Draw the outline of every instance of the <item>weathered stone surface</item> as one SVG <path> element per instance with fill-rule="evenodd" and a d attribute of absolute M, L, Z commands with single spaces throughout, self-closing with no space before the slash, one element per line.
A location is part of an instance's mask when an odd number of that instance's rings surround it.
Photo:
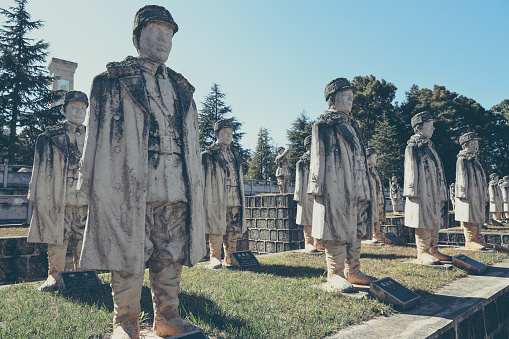
<path fill-rule="evenodd" d="M 246 224 L 248 228 L 252 228 L 256 226 L 256 220 L 252 219 L 246 219 Z"/>
<path fill-rule="evenodd" d="M 285 224 L 283 219 L 276 219 L 275 223 L 276 227 L 274 228 L 279 229 L 283 229 L 285 228 Z"/>
<path fill-rule="evenodd" d="M 267 229 L 261 229 L 260 232 L 260 240 L 270 240 L 270 231 Z"/>
<path fill-rule="evenodd" d="M 270 240 L 272 241 L 276 241 L 278 240 L 277 231 L 273 230 L 271 230 L 270 233 Z"/>
<path fill-rule="evenodd" d="M 41 279 L 46 277 L 48 273 L 48 263 L 47 256 L 43 255 L 33 256 L 28 259 L 28 265 L 27 280 L 32 280 Z"/>
<path fill-rule="evenodd" d="M 18 238 L 11 238 L 4 241 L 4 245 L 3 254 L 5 256 L 17 256 L 22 255 L 33 254 L 35 250 L 35 243 L 28 243 L 26 237 L 20 237 Z"/>
<path fill-rule="evenodd" d="M 277 216 L 277 212 L 275 211 L 278 211 L 274 208 L 269 208 L 268 211 L 268 218 L 276 218 Z"/>
<path fill-rule="evenodd" d="M 254 240 L 249 240 L 249 250 L 255 252 L 257 252 L 258 251 L 257 242 Z"/>
<path fill-rule="evenodd" d="M 262 228 L 267 228 L 267 220 L 265 219 L 258 219 L 256 222 L 256 227 L 261 229 Z"/>
<path fill-rule="evenodd" d="M 286 209 L 282 209 L 281 208 L 277 209 L 277 218 L 286 219 L 284 218 L 289 218 L 289 210 L 285 208 Z"/>
<path fill-rule="evenodd" d="M 257 229 L 249 229 L 249 239 L 254 240 L 259 240 L 260 238 L 260 231 Z"/>
<path fill-rule="evenodd" d="M 466 319 L 459 323 L 457 330 L 457 337 L 463 339 L 469 339 L 484 338 L 485 334 L 485 331 L 483 317 L 483 313 L 482 309 L 471 315 Z"/>
<path fill-rule="evenodd" d="M 460 254 L 459 255 L 453 256 L 452 259 L 452 263 L 457 267 L 463 268 L 474 274 L 485 274 L 488 269 L 489 268 L 485 265 L 464 255 Z"/>
<path fill-rule="evenodd" d="M 252 216 L 252 209 L 250 208 L 246 208 L 245 207 L 244 212 L 246 216 L 246 218 L 251 218 Z"/>
<path fill-rule="evenodd" d="M 484 238 L 487 243 L 502 243 L 502 236 L 499 234 L 491 234 L 487 233 L 489 234 L 483 234 Z"/>
<path fill-rule="evenodd" d="M 268 218 L 268 212 L 267 208 L 260 208 L 260 218 Z"/>
<path fill-rule="evenodd" d="M 4 282 L 11 283 L 20 281 L 26 279 L 27 269 L 27 258 L 21 257 L 16 257 L 14 258 L 6 258 L 0 259 L 0 282 Z"/>
<path fill-rule="evenodd" d="M 444 333 L 437 337 L 437 339 L 456 339 L 456 332 L 454 327 L 452 327 L 445 331 Z"/>
<path fill-rule="evenodd" d="M 276 200 L 274 195 L 264 195 L 266 196 L 262 196 L 262 202 L 264 207 L 276 207 Z"/>
<path fill-rule="evenodd" d="M 265 242 L 261 241 L 258 241 L 257 244 L 257 250 L 255 251 L 263 253 L 266 252 L 265 246 Z"/>
<path fill-rule="evenodd" d="M 266 252 L 269 253 L 276 253 L 276 243 L 271 241 L 267 241 L 265 245 L 266 245 Z"/>
<path fill-rule="evenodd" d="M 271 229 L 275 229 L 276 227 L 276 221 L 273 219 L 267 219 L 267 228 Z"/>
<path fill-rule="evenodd" d="M 505 322 L 509 320 L 509 293 L 505 293 L 498 297 L 496 301 L 498 318 L 500 322 Z"/>
<path fill-rule="evenodd" d="M 252 217 L 255 218 L 259 218 L 261 217 L 261 213 L 260 208 L 256 208 L 252 209 Z"/>
<path fill-rule="evenodd" d="M 486 332 L 489 335 L 493 333 L 497 328 L 499 323 L 499 321 L 497 313 L 497 306 L 495 301 L 491 301 L 491 302 L 484 306 L 484 320 Z"/>
<path fill-rule="evenodd" d="M 254 203 L 254 207 L 261 207 L 262 205 L 262 197 L 258 196 L 255 196 L 254 199 L 255 199 Z"/>
<path fill-rule="evenodd" d="M 279 231 L 278 232 L 278 241 L 285 242 L 290 242 L 292 241 L 291 236 L 291 234 L 289 230 L 281 230 Z"/>

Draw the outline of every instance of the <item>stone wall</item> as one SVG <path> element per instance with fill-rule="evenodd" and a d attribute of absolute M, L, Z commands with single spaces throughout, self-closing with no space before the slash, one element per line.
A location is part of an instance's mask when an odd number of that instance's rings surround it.
<path fill-rule="evenodd" d="M 249 250 L 256 253 L 276 253 L 304 248 L 303 233 L 302 226 L 295 224 L 296 210 L 296 202 L 293 201 L 293 194 L 274 194 L 270 195 L 250 196 L 246 197 L 246 220 L 248 228 Z"/>
<path fill-rule="evenodd" d="M 448 245 L 459 246 L 463 246 L 465 242 L 465 239 L 463 231 L 459 231 L 441 230 L 439 236 L 439 244 Z M 481 234 L 483 241 L 489 244 L 498 244 L 509 245 L 509 233 L 486 232 Z"/>
<path fill-rule="evenodd" d="M 391 216 L 386 218 L 386 221 L 381 226 L 381 233 L 393 233 L 399 237 L 405 243 L 415 243 L 415 232 L 414 228 L 411 228 L 404 225 L 404 216 Z"/>
<path fill-rule="evenodd" d="M 47 275 L 48 266 L 47 255 L 47 244 L 42 244 L 28 243 L 25 237 L 13 237 L 9 238 L 0 238 L 0 285 L 10 284 L 25 281 L 32 281 L 44 279 Z"/>

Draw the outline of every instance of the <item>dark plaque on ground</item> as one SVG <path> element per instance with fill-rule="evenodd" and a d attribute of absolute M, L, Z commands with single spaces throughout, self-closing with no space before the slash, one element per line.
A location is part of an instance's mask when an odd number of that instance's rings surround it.
<path fill-rule="evenodd" d="M 60 285 L 61 289 L 66 290 L 80 289 L 87 288 L 94 288 L 102 286 L 102 282 L 99 278 L 95 270 L 89 270 L 85 271 L 75 271 L 59 272 L 60 281 Z"/>
<path fill-rule="evenodd" d="M 235 266 L 243 269 L 248 268 L 255 267 L 259 267 L 260 265 L 258 261 L 254 255 L 251 251 L 240 251 L 236 252 L 232 252 L 231 254 L 232 258 L 232 264 Z"/>
<path fill-rule="evenodd" d="M 391 304 L 400 309 L 405 310 L 413 307 L 420 302 L 421 297 L 417 294 L 394 280 L 391 278 L 388 277 L 371 282 L 370 287 L 370 294 L 375 297 L 387 303 Z"/>
<path fill-rule="evenodd" d="M 200 330 L 197 330 L 189 332 L 174 336 L 168 337 L 168 339 L 208 339 L 208 337 Z"/>
<path fill-rule="evenodd" d="M 396 235 L 396 234 L 389 232 L 390 233 L 385 233 L 384 239 L 385 237 L 385 243 L 389 245 L 402 245 L 404 244 L 403 240 Z"/>
<path fill-rule="evenodd" d="M 483 274 L 487 271 L 488 267 L 485 265 L 481 263 L 462 254 L 460 254 L 452 257 L 452 263 L 457 267 L 466 269 L 475 274 Z"/>

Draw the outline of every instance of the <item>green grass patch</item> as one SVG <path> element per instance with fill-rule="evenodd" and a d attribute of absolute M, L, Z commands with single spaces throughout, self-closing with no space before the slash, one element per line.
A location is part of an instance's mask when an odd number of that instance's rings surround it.
<path fill-rule="evenodd" d="M 24 236 L 28 236 L 29 227 L 0 227 L 0 237 L 5 237 Z"/>
<path fill-rule="evenodd" d="M 313 256 L 300 253 L 289 252 L 282 255 L 259 257 L 262 267 L 246 271 L 235 269 L 208 270 L 202 265 L 183 269 L 179 310 L 181 315 L 202 328 L 212 338 L 321 338 L 349 326 L 380 316 L 387 316 L 397 312 L 391 307 L 371 298 L 359 299 L 342 296 L 338 293 L 328 293 L 314 287 L 326 281 L 325 262 L 324 254 Z M 27 283 L 0 290 L 0 338 L 101 338 L 112 331 L 113 306 L 109 284 L 96 289 L 65 292 L 37 292 L 38 283 Z M 415 259 L 416 247 L 362 246 L 361 268 L 365 273 L 381 278 L 389 276 L 421 295 L 432 293 L 449 282 L 467 275 L 465 271 L 455 268 L 445 271 L 401 262 Z M 505 253 L 474 253 L 446 248 L 442 252 L 451 255 L 463 253 L 487 265 L 493 264 L 508 257 Z M 147 272 L 142 293 L 142 321 L 149 325 L 153 315 Z M 101 274 L 102 281 L 109 283 L 110 274 Z"/>

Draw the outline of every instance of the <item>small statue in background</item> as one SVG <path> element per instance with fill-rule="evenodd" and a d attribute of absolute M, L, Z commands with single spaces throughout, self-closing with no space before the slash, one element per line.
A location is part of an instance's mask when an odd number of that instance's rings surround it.
<path fill-rule="evenodd" d="M 385 205 L 385 197 L 382 183 L 379 172 L 376 166 L 377 158 L 377 151 L 372 147 L 366 148 L 366 152 L 368 167 L 368 171 L 370 176 L 372 193 L 373 225 L 373 241 L 383 242 L 385 241 L 380 232 L 381 224 L 383 222 L 386 220 Z"/>
<path fill-rule="evenodd" d="M 504 201 L 503 203 L 502 191 L 499 185 L 499 177 L 496 173 L 492 173 L 490 176 L 489 188 L 490 210 L 493 216 L 493 219 L 498 222 L 502 222 L 502 216 Z"/>
<path fill-rule="evenodd" d="M 450 200 L 453 208 L 453 212 L 455 209 L 455 183 L 451 183 L 450 185 L 449 192 Z"/>
<path fill-rule="evenodd" d="M 282 145 L 277 148 L 276 166 L 277 165 L 276 175 L 279 188 L 281 194 L 287 193 L 287 188 L 290 180 L 291 174 L 289 164 L 287 158 L 290 151 L 290 147 L 286 150 Z"/>
<path fill-rule="evenodd" d="M 401 199 L 401 189 L 396 176 L 393 176 L 389 184 L 390 188 L 390 197 L 393 207 L 393 212 L 395 213 L 399 213 L 399 207 Z"/>
<path fill-rule="evenodd" d="M 506 220 L 509 216 L 509 176 L 504 176 L 499 182 L 499 186 L 501 190 L 502 194 L 503 206 L 503 210 Z"/>

